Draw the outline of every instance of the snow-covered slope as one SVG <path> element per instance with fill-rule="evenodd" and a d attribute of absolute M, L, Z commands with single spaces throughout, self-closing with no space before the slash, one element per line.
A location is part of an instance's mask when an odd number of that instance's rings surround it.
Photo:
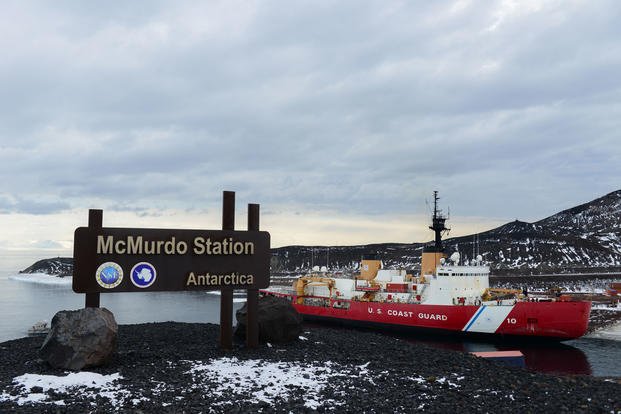
<path fill-rule="evenodd" d="M 476 236 L 472 235 L 444 240 L 447 252 L 458 250 L 464 260 L 471 260 L 474 252 L 482 255 L 492 266 L 495 273 L 513 272 L 526 273 L 574 272 L 599 270 L 617 270 L 621 268 L 621 189 L 585 204 L 574 207 L 533 223 L 514 221 Z M 274 271 L 296 271 L 310 268 L 311 264 L 322 266 L 328 263 L 330 268 L 355 268 L 363 254 L 375 253 L 384 261 L 385 266 L 417 269 L 424 243 L 406 244 L 381 244 L 361 246 L 340 246 L 336 247 L 314 246 L 291 246 L 273 249 L 272 267 Z"/>
<path fill-rule="evenodd" d="M 621 267 L 621 190 L 578 206 L 561 212 L 534 223 L 513 222 L 479 235 L 479 250 L 487 260 L 495 264 L 495 269 L 519 269 L 536 272 L 563 271 L 575 271 L 592 268 L 599 269 Z M 449 245 L 468 251 L 472 251 L 472 237 L 461 238 L 450 240 Z"/>

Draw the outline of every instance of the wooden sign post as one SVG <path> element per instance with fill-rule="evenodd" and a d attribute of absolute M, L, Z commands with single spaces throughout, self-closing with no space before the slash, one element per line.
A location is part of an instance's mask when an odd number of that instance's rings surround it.
<path fill-rule="evenodd" d="M 233 301 L 233 289 L 227 287 L 221 288 L 220 319 L 220 345 L 222 349 L 228 350 L 232 350 L 232 323 Z M 235 222 L 235 193 L 230 191 L 223 191 L 223 197 L 222 220 L 222 230 L 234 230 Z"/>
<path fill-rule="evenodd" d="M 259 340 L 258 311 L 258 289 L 247 289 L 247 321 L 246 344 L 248 348 L 254 348 L 258 346 Z M 248 231 L 259 231 L 259 211 L 260 207 L 259 204 L 248 204 Z"/>
<path fill-rule="evenodd" d="M 103 226 L 103 210 L 91 209 L 89 211 L 88 223 L 88 227 L 95 231 L 100 230 Z M 97 291 L 92 293 L 86 293 L 85 298 L 85 308 L 94 307 L 96 308 L 100 306 L 100 295 Z"/>

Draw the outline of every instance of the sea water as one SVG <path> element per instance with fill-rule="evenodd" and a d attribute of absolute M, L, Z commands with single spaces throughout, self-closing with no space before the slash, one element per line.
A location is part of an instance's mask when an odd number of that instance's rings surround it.
<path fill-rule="evenodd" d="M 34 323 L 44 320 L 50 322 L 55 313 L 61 310 L 76 310 L 84 307 L 85 295 L 72 292 L 71 277 L 60 278 L 43 274 L 19 274 L 19 269 L 24 269 L 42 257 L 26 253 L 12 252 L 0 254 L 0 342 L 27 336 L 27 331 Z M 200 292 L 170 292 L 106 293 L 100 295 L 100 306 L 111 310 L 118 324 L 131 324 L 168 321 L 218 324 L 220 319 L 220 297 L 200 290 Z M 233 312 L 242 307 L 246 299 L 235 297 L 233 307 Z"/>
<path fill-rule="evenodd" d="M 19 274 L 19 269 L 23 269 L 43 257 L 53 257 L 49 254 L 44 256 L 29 253 L 0 254 L 0 342 L 27 336 L 27 331 L 36 321 L 49 320 L 60 310 L 80 309 L 84 307 L 85 294 L 77 294 L 72 291 L 70 278 L 59 278 L 41 274 L 33 275 Z M 438 340 L 423 340 L 419 337 L 409 338 L 415 342 L 424 342 L 428 345 L 465 352 L 517 349 L 523 352 L 528 368 L 541 372 L 572 375 L 577 374 L 600 376 L 621 377 L 621 323 L 578 339 L 548 346 L 536 344 L 531 346 L 502 347 L 482 342 Z M 101 306 L 111 310 L 119 324 L 129 324 L 171 321 L 219 324 L 220 299 L 212 292 L 146 292 L 142 293 L 101 293 Z M 236 297 L 233 312 L 243 306 L 245 299 Z"/>

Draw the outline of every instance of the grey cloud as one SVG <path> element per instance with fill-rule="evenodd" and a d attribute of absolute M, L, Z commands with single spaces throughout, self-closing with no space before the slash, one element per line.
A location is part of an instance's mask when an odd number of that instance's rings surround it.
<path fill-rule="evenodd" d="M 53 198 L 49 200 L 45 199 L 34 199 L 18 195 L 14 196 L 0 196 L 0 213 L 21 213 L 38 215 L 55 213 L 70 209 L 70 205 L 67 203 Z"/>
<path fill-rule="evenodd" d="M 540 11 L 517 10 L 515 15 L 497 16 L 501 3 L 473 3 L 460 11 L 451 11 L 456 2 L 370 2 L 300 3 L 292 7 L 275 1 L 231 11 L 225 6 L 139 2 L 116 7 L 98 5 L 94 10 L 69 2 L 52 7 L 12 5 L 16 18 L 34 27 L 7 48 L 7 59 L 0 67 L 5 98 L 0 104 L 0 173 L 4 179 L 2 191 L 15 201 L 0 201 L 0 210 L 42 212 L 89 205 L 91 200 L 144 214 L 152 208 L 197 208 L 210 204 L 223 188 L 237 190 L 264 204 L 294 208 L 366 213 L 411 211 L 434 188 L 453 193 L 452 200 L 470 214 L 520 216 L 536 214 L 531 200 L 549 192 L 541 204 L 564 200 L 571 191 L 596 196 L 616 189 L 621 151 L 617 143 L 621 90 L 616 74 L 621 67 L 617 44 L 619 7 L 615 2 L 571 3 L 561 9 L 543 5 Z M 17 33 L 19 24 L 5 29 Z M 509 207 L 504 200 L 516 199 Z"/>
<path fill-rule="evenodd" d="M 65 248 L 63 245 L 55 241 L 51 240 L 38 240 L 40 241 L 31 242 L 30 247 L 38 249 L 56 249 L 60 250 Z"/>

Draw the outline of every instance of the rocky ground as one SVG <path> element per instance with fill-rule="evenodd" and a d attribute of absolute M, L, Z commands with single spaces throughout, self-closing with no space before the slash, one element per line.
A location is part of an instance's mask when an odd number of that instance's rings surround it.
<path fill-rule="evenodd" d="M 616 413 L 621 411 L 621 380 L 586 377 L 556 377 L 503 366 L 466 354 L 427 347 L 374 333 L 313 327 L 304 332 L 298 341 L 285 345 L 265 344 L 254 350 L 248 350 L 238 343 L 231 352 L 222 352 L 217 345 L 219 326 L 206 324 L 158 323 L 119 326 L 118 355 L 108 366 L 91 370 L 83 377 L 51 369 L 35 356 L 44 338 L 26 338 L 0 343 L 0 412 L 105 413 L 116 411 L 143 413 L 320 412 L 332 411 L 358 413 L 369 412 L 523 412 L 527 413 L 568 412 Z M 58 377 L 66 379 L 64 386 L 47 387 L 59 383 Z"/>

